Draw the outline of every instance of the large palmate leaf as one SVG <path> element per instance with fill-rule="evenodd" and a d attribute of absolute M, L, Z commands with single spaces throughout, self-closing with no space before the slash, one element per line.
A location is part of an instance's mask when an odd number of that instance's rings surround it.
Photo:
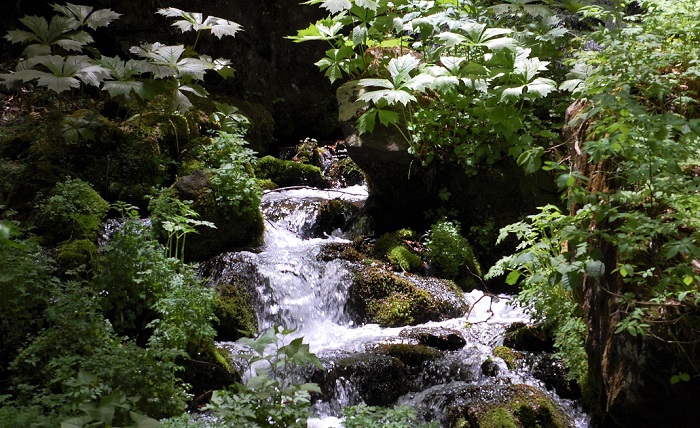
<path fill-rule="evenodd" d="M 550 93 L 557 89 L 557 84 L 553 80 L 546 78 L 538 77 L 540 71 L 546 71 L 548 62 L 539 60 L 538 58 L 529 58 L 522 55 L 519 55 L 516 61 L 512 77 L 520 84 L 507 85 L 502 87 L 501 101 L 512 100 L 519 98 L 523 96 L 531 100 L 545 97 Z"/>
<path fill-rule="evenodd" d="M 515 39 L 505 36 L 513 33 L 513 30 L 504 28 L 488 28 L 485 24 L 472 21 L 461 24 L 460 29 L 466 38 L 464 42 L 469 46 L 482 46 L 491 50 L 514 49 L 516 45 Z"/>
<path fill-rule="evenodd" d="M 121 16 L 121 14 L 114 12 L 109 9 L 102 9 L 94 11 L 92 6 L 78 5 L 68 3 L 64 6 L 53 3 L 52 8 L 66 17 L 77 22 L 78 26 L 86 26 L 92 29 L 107 26 L 113 21 Z"/>
<path fill-rule="evenodd" d="M 72 56 L 66 57 L 55 55 L 48 55 L 31 58 L 25 61 L 20 69 L 13 75 L 24 82 L 36 80 L 39 85 L 58 93 L 80 87 L 80 82 L 97 86 L 105 79 L 109 77 L 109 71 L 98 65 L 92 63 L 87 56 Z"/>
<path fill-rule="evenodd" d="M 311 0 L 302 4 L 312 5 L 320 3 L 322 7 L 329 11 L 331 14 L 335 14 L 351 9 L 353 4 L 350 0 Z"/>
<path fill-rule="evenodd" d="M 175 21 L 172 25 L 178 28 L 183 32 L 194 31 L 210 30 L 212 34 L 220 39 L 226 35 L 233 36 L 243 28 L 238 23 L 214 16 L 208 16 L 204 18 L 203 14 L 195 12 L 187 12 L 177 8 L 171 7 L 167 8 L 158 9 L 157 13 L 168 17 L 183 18 Z"/>
<path fill-rule="evenodd" d="M 75 20 L 62 16 L 54 16 L 49 23 L 45 18 L 36 16 L 25 16 L 19 20 L 31 31 L 21 30 L 12 30 L 4 37 L 12 43 L 26 43 L 27 45 L 22 54 L 27 57 L 46 55 L 50 55 L 53 51 L 53 46 L 58 46 L 68 51 L 80 51 L 88 44 L 93 42 L 92 38 L 86 31 L 78 30 L 79 26 Z"/>

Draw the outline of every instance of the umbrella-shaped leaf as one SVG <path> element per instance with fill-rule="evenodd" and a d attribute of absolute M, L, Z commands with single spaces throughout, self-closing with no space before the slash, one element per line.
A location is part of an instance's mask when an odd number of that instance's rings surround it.
<path fill-rule="evenodd" d="M 387 67 L 395 86 L 400 86 L 400 84 L 406 81 L 410 78 L 410 72 L 417 68 L 420 60 L 409 54 L 400 57 L 391 59 Z"/>

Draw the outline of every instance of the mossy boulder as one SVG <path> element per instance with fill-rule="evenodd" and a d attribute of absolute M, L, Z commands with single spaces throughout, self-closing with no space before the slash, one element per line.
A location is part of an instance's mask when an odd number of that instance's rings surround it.
<path fill-rule="evenodd" d="M 322 176 L 321 169 L 315 166 L 277 158 L 270 156 L 265 156 L 258 161 L 255 167 L 255 174 L 258 179 L 269 179 L 281 187 L 286 187 L 302 185 L 325 188 L 327 184 Z"/>
<path fill-rule="evenodd" d="M 436 360 L 442 356 L 442 352 L 434 348 L 421 344 L 399 343 L 387 343 L 385 344 L 379 344 L 374 351 L 379 354 L 390 356 L 398 359 L 408 366 L 411 367 L 418 367 L 422 365 L 426 362 Z"/>
<path fill-rule="evenodd" d="M 497 346 L 493 351 L 494 356 L 502 359 L 505 363 L 509 370 L 513 370 L 517 367 L 519 363 L 524 357 L 522 354 L 512 349 L 505 346 Z"/>
<path fill-rule="evenodd" d="M 96 244 L 92 240 L 86 239 L 77 239 L 68 241 L 59 246 L 56 253 L 56 260 L 62 271 L 66 271 L 75 269 L 84 266 L 90 269 L 98 256 L 98 252 Z"/>
<path fill-rule="evenodd" d="M 546 331 L 539 326 L 529 325 L 522 323 L 514 323 L 507 326 L 503 344 L 508 347 L 519 351 L 532 352 L 553 352 L 553 340 Z"/>
<path fill-rule="evenodd" d="M 109 208 L 109 204 L 93 189 L 91 185 L 79 179 L 70 179 L 58 183 L 46 197 L 42 199 L 38 206 L 36 222 L 41 234 L 51 243 L 55 243 L 72 238 L 79 238 L 90 239 L 95 238 L 102 222 Z"/>
<path fill-rule="evenodd" d="M 234 341 L 244 336 L 249 336 L 255 334 L 258 329 L 258 322 L 254 307 L 252 305 L 252 298 L 246 290 L 236 284 L 226 283 L 216 285 L 216 295 L 214 299 L 215 307 L 213 311 L 219 321 L 214 325 L 217 333 L 216 339 L 220 341 Z"/>
<path fill-rule="evenodd" d="M 456 330 L 440 327 L 422 327 L 420 328 L 406 328 L 399 333 L 400 337 L 412 339 L 425 346 L 444 351 L 456 351 L 466 346 L 466 341 L 460 332 Z"/>
<path fill-rule="evenodd" d="M 468 307 L 453 283 L 432 278 L 426 278 L 405 274 L 401 274 L 385 270 L 377 266 L 360 266 L 349 289 L 349 312 L 361 323 L 371 322 L 387 327 L 414 325 L 430 321 L 439 321 L 463 315 Z"/>
<path fill-rule="evenodd" d="M 186 243 L 186 259 L 192 261 L 203 261 L 222 253 L 241 248 L 259 246 L 262 242 L 262 237 L 264 230 L 264 222 L 262 214 L 258 206 L 249 205 L 244 201 L 238 209 L 222 204 L 218 204 L 207 174 L 200 170 L 179 180 L 173 187 L 174 196 L 181 200 L 188 200 L 193 201 L 191 206 L 200 216 L 199 220 L 212 222 L 217 228 L 200 227 L 198 233 L 188 235 Z"/>
<path fill-rule="evenodd" d="M 256 309 L 260 305 L 255 288 L 258 272 L 256 264 L 243 254 L 237 253 L 225 253 L 214 257 L 201 265 L 200 272 L 202 276 L 208 279 L 208 284 L 216 290 L 215 301 L 215 314 L 219 320 L 215 326 L 218 341 L 233 341 L 258 331 L 258 321 Z"/>
<path fill-rule="evenodd" d="M 417 272 L 423 268 L 423 262 L 419 255 L 402 239 L 399 232 L 385 233 L 378 239 L 375 245 L 375 251 L 376 255 L 388 261 L 394 268 L 409 272 Z"/>
<path fill-rule="evenodd" d="M 472 383 L 458 381 L 435 386 L 425 392 L 415 407 L 426 419 L 439 421 L 444 426 L 467 428 L 501 428 L 505 427 L 524 428 L 572 428 L 575 424 L 562 408 L 547 395 L 531 386 L 522 384 L 508 385 L 476 385 Z"/>
<path fill-rule="evenodd" d="M 241 381 L 241 375 L 228 361 L 228 352 L 223 349 L 212 346 L 186 358 L 181 358 L 177 361 L 183 369 L 179 375 L 181 380 L 190 386 L 189 393 L 193 395 L 193 400 L 189 407 L 199 407 L 207 403 L 211 397 L 212 391 L 216 390 L 225 389 L 235 383 Z"/>

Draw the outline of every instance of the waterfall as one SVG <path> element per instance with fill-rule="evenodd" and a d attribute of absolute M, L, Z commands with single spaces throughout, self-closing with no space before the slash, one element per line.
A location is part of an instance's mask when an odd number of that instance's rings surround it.
<path fill-rule="evenodd" d="M 255 266 L 255 274 L 251 277 L 256 295 L 260 330 L 264 330 L 276 324 L 295 330 L 296 337 L 302 336 L 313 352 L 331 366 L 344 364 L 355 355 L 367 355 L 384 344 L 411 344 L 423 330 L 449 332 L 462 340 L 461 347 L 438 352 L 436 357 L 403 369 L 412 386 L 398 398 L 397 403 L 414 407 L 428 420 L 437 420 L 445 424 L 445 410 L 454 405 L 455 395 L 471 396 L 515 385 L 524 391 L 538 390 L 552 398 L 568 415 L 571 426 L 588 427 L 586 415 L 571 401 L 560 398 L 532 375 L 531 370 L 523 367 L 509 367 L 502 359 L 493 356 L 494 348 L 502 344 L 506 327 L 517 322 L 526 323 L 530 321 L 523 310 L 511 304 L 509 296 L 486 295 L 479 291 L 464 294 L 463 298 L 471 305 L 470 310 L 461 317 L 409 327 L 382 328 L 375 324 L 356 325 L 347 311 L 348 289 L 353 280 L 354 270 L 348 260 L 336 259 L 328 261 L 319 256 L 323 245 L 331 243 L 348 243 L 352 237 L 342 231 L 352 229 L 349 224 L 337 229 L 319 228 L 317 220 L 320 209 L 330 201 L 339 200 L 350 206 L 361 206 L 367 195 L 363 187 L 337 190 L 322 190 L 306 188 L 286 189 L 265 193 L 262 206 L 266 221 L 265 243 L 260 252 L 242 252 L 237 255 Z M 313 409 L 317 416 L 309 421 L 309 427 L 326 428 L 340 426 L 339 411 L 341 407 L 362 402 L 362 387 L 353 381 L 353 376 L 341 371 L 336 376 L 327 376 L 326 397 L 315 404 Z M 368 361 L 384 364 L 389 357 L 380 356 Z"/>

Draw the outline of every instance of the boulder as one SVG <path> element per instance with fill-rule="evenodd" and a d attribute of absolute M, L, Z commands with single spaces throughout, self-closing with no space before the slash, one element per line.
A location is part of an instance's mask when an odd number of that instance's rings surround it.
<path fill-rule="evenodd" d="M 466 341 L 459 331 L 441 327 L 432 327 L 430 328 L 423 327 L 419 328 L 408 328 L 401 331 L 398 336 L 416 340 L 420 344 L 443 351 L 456 351 L 466 346 Z"/>

